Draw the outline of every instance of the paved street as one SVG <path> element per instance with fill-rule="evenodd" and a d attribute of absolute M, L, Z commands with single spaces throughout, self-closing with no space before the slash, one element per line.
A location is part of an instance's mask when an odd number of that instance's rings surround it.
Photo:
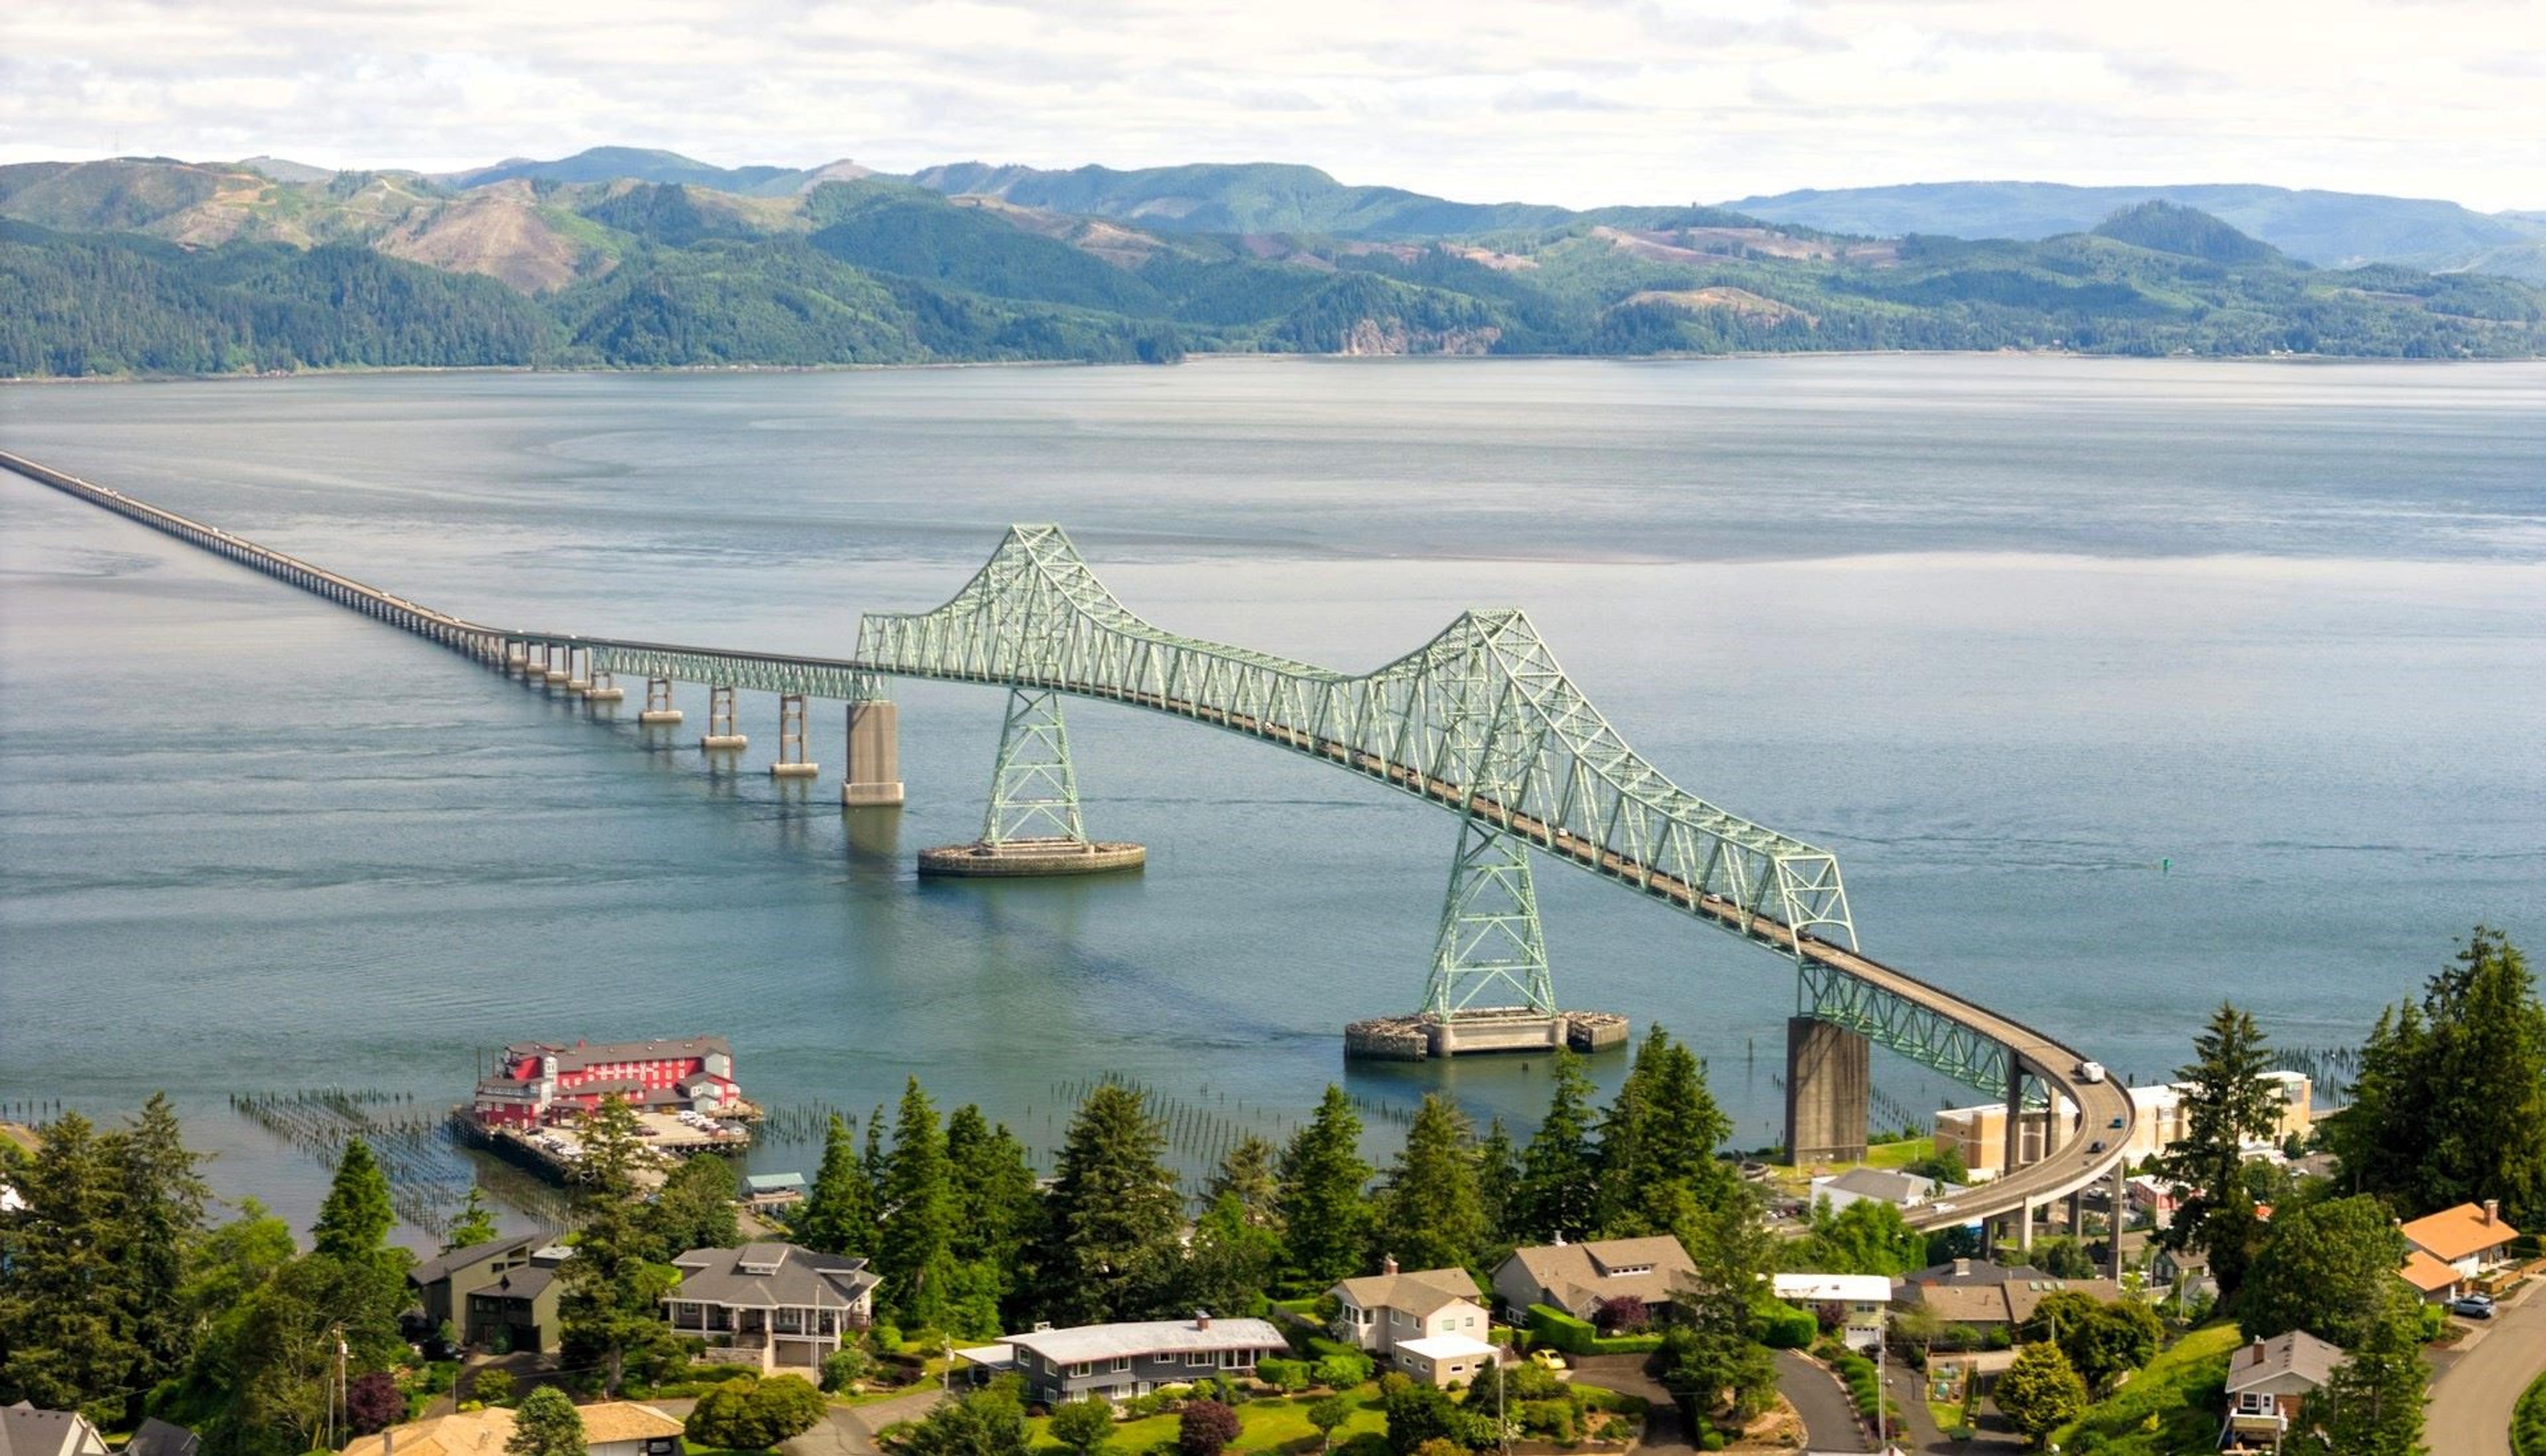
<path fill-rule="evenodd" d="M 1778 1391 L 1793 1405 L 1805 1423 L 1811 1449 L 1817 1452 L 1861 1453 L 1871 1450 L 1864 1427 L 1845 1389 L 1831 1373 L 1794 1350 L 1777 1351 Z"/>
<path fill-rule="evenodd" d="M 2509 1456 L 2508 1426 L 2513 1406 L 2526 1385 L 2546 1370 L 2546 1298 L 2538 1294 L 2546 1281 L 2531 1280 L 2519 1290 L 2514 1302 L 2503 1304 L 2479 1341 L 2463 1353 L 2447 1359 L 2432 1383 L 2424 1442 L 2432 1452 L 2456 1456 Z"/>

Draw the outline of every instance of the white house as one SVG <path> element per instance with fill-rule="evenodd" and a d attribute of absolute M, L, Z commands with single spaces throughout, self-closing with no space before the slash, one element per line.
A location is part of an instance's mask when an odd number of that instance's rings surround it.
<path fill-rule="evenodd" d="M 1471 1383 L 1500 1357 L 1499 1347 L 1466 1334 L 1444 1334 L 1399 1342 L 1392 1355 L 1398 1369 L 1413 1379 L 1436 1388 Z"/>
<path fill-rule="evenodd" d="M 1833 1214 L 1858 1201 L 1886 1202 L 1906 1211 L 1943 1195 L 1935 1179 L 1906 1172 L 1860 1166 L 1838 1174 L 1819 1176 L 1811 1180 L 1812 1199 L 1817 1204 L 1825 1198 Z M 1952 1190 L 1954 1185 L 1944 1185 L 1945 1189 Z"/>
<path fill-rule="evenodd" d="M 1886 1312 L 1894 1291 L 1890 1277 L 1879 1275 L 1806 1273 L 1776 1273 L 1772 1277 L 1772 1293 L 1781 1300 L 1814 1305 L 1834 1305 L 1841 1311 L 1841 1338 L 1851 1349 L 1870 1350 L 1883 1341 Z"/>
<path fill-rule="evenodd" d="M 1489 1323 L 1474 1278 L 1463 1267 L 1400 1272 L 1394 1256 L 1385 1258 L 1381 1274 L 1343 1280 L 1331 1288 L 1340 1308 L 1332 1328 L 1336 1338 L 1377 1354 L 1387 1354 L 1409 1341 L 1456 1336 L 1482 1341 Z"/>

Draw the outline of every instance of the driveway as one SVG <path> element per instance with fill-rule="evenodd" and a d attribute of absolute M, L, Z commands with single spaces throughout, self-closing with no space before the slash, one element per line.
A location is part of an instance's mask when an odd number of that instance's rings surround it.
<path fill-rule="evenodd" d="M 788 1456 L 879 1456 L 878 1432 L 900 1421 L 919 1419 L 948 1395 L 933 1384 L 891 1399 L 857 1407 L 831 1407 L 829 1422 L 784 1444 L 780 1449 Z"/>
<path fill-rule="evenodd" d="M 2546 1281 L 2531 1279 L 2498 1310 L 2482 1339 L 2443 1366 L 2431 1384 L 2424 1439 L 2430 1451 L 2456 1456 L 2509 1456 L 2509 1427 L 2513 1407 L 2526 1386 L 2546 1370 L 2546 1298 L 2539 1295 Z"/>
<path fill-rule="evenodd" d="M 1646 1372 L 1649 1355 L 1592 1355 L 1570 1357 L 1573 1382 L 1643 1398 L 1649 1403 L 1647 1429 L 1638 1451 L 1669 1453 L 1694 1452 L 1699 1449 L 1683 1429 L 1677 1404 L 1670 1394 Z"/>
<path fill-rule="evenodd" d="M 1811 1449 L 1817 1452 L 1861 1453 L 1870 1451 L 1867 1432 L 1845 1388 L 1829 1370 L 1792 1349 L 1776 1351 L 1778 1390 L 1796 1410 L 1805 1424 Z"/>

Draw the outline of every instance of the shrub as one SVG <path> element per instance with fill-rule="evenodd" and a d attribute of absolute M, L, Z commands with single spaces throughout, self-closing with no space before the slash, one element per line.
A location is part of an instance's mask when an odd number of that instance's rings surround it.
<path fill-rule="evenodd" d="M 717 1386 L 701 1399 L 685 1422 L 685 1435 L 694 1444 L 740 1450 L 764 1450 L 813 1427 L 823 1419 L 827 1408 L 818 1391 L 798 1375 L 780 1375 L 761 1381 L 745 1375 Z"/>
<path fill-rule="evenodd" d="M 1307 1389 L 1312 1382 L 1312 1367 L 1308 1362 L 1288 1359 L 1267 1359 L 1258 1363 L 1255 1372 L 1257 1379 L 1286 1393 L 1296 1393 Z"/>
<path fill-rule="evenodd" d="M 2511 1442 L 2514 1456 L 2546 1456 L 2546 1374 L 2541 1374 L 2525 1391 L 2514 1408 L 2511 1431 Z"/>
<path fill-rule="evenodd" d="M 371 1434 L 404 1418 L 407 1407 L 406 1397 L 397 1389 L 395 1378 L 386 1371 L 378 1371 L 355 1377 L 346 1388 L 346 1412 L 351 1428 L 358 1434 Z"/>
<path fill-rule="evenodd" d="M 903 1340 L 899 1328 L 891 1322 L 879 1322 L 872 1327 L 870 1337 L 878 1351 L 885 1354 L 896 1354 L 902 1352 Z"/>
<path fill-rule="evenodd" d="M 1645 1331 L 1652 1323 L 1649 1309 L 1642 1299 L 1633 1295 L 1622 1295 L 1601 1301 L 1596 1308 L 1593 1324 L 1601 1334 L 1638 1333 Z"/>
<path fill-rule="evenodd" d="M 479 1372 L 471 1383 L 470 1392 L 473 1399 L 488 1405 L 500 1405 L 512 1399 L 515 1388 L 514 1378 L 509 1372 L 501 1369 L 487 1369 Z"/>
<path fill-rule="evenodd" d="M 565 1394 L 554 1386 L 544 1386 L 532 1392 L 520 1405 L 513 1433 L 504 1446 L 507 1456 L 587 1456 L 586 1436 L 581 1416 Z"/>
<path fill-rule="evenodd" d="M 1557 1442 L 1570 1444 L 1575 1438 L 1575 1413 L 1571 1403 L 1561 1399 L 1523 1401 L 1514 1413 L 1523 1429 L 1545 1435 Z"/>
<path fill-rule="evenodd" d="M 1699 1441 L 1700 1450 L 1707 1452 L 1719 1452 L 1725 1449 L 1727 1443 L 1724 1434 L 1719 1430 L 1710 1428 L 1704 1432 Z"/>
<path fill-rule="evenodd" d="M 844 1345 L 823 1359 L 820 1368 L 821 1389 L 827 1392 L 837 1392 L 847 1390 L 866 1377 L 874 1363 L 866 1352 L 852 1345 Z"/>
<path fill-rule="evenodd" d="M 1194 1401 L 1186 1406 L 1179 1419 L 1177 1447 L 1183 1456 L 1218 1456 L 1239 1433 L 1240 1423 L 1236 1413 L 1228 1405 L 1215 1401 Z"/>
<path fill-rule="evenodd" d="M 1315 1384 L 1339 1391 L 1360 1385 L 1370 1379 L 1374 1366 L 1372 1358 L 1364 1352 L 1347 1348 L 1318 1357 L 1311 1373 Z"/>
<path fill-rule="evenodd" d="M 1803 1348 L 1811 1344 L 1818 1332 L 1818 1323 L 1812 1314 L 1794 1305 L 1772 1300 L 1759 1303 L 1754 1309 L 1755 1323 L 1760 1342 L 1772 1348 Z"/>
<path fill-rule="evenodd" d="M 1079 1456 L 1092 1456 L 1105 1448 L 1114 1430 L 1114 1414 L 1108 1402 L 1096 1397 L 1065 1404 L 1053 1411 L 1048 1428 L 1052 1438 Z"/>

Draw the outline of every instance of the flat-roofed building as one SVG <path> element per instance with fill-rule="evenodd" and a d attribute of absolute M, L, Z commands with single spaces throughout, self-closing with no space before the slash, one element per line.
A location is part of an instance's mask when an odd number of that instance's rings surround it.
<path fill-rule="evenodd" d="M 1056 1328 L 1003 1336 L 1001 1342 L 1016 1349 L 1014 1368 L 1025 1380 L 1031 1400 L 1051 1407 L 1095 1396 L 1119 1404 L 1167 1385 L 1188 1384 L 1201 1378 L 1249 1373 L 1262 1359 L 1283 1357 L 1289 1345 L 1271 1324 L 1257 1319 L 1219 1320 L 1199 1312 L 1187 1321 L 1134 1322 Z"/>
<path fill-rule="evenodd" d="M 1975 1179 L 1999 1177 L 2005 1170 L 2006 1106 L 2002 1102 L 1940 1110 L 1934 1118 L 1937 1151 L 1956 1153 Z M 2129 1087 L 2135 1115 L 2122 1151 L 2133 1161 L 2158 1154 L 2189 1134 L 2183 1082 Z M 2313 1129 L 2312 1083 L 2304 1073 L 2286 1071 L 2263 1072 L 2261 1079 L 2272 1085 L 2278 1108 L 2277 1124 L 2268 1144 L 2251 1145 L 2260 1154 L 2294 1136 L 2304 1137 Z M 2044 1156 L 2052 1117 L 2045 1108 L 2031 1108 L 2018 1123 L 2019 1158 L 2026 1163 Z M 2065 1097 L 2058 1099 L 2059 1125 L 2064 1133 L 2076 1116 L 2076 1105 Z"/>

